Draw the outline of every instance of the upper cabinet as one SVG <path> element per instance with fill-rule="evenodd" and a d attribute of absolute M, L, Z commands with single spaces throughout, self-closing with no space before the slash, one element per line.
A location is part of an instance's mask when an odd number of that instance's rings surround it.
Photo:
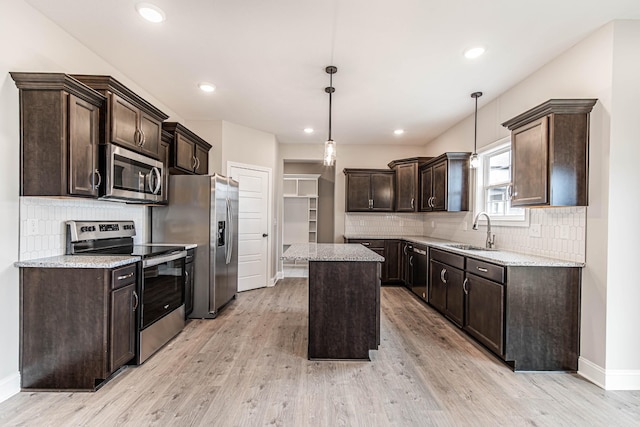
<path fill-rule="evenodd" d="M 391 161 L 388 165 L 396 173 L 395 196 L 395 210 L 398 212 L 418 212 L 419 208 L 419 167 L 432 158 L 428 157 L 415 157 L 411 158 Z"/>
<path fill-rule="evenodd" d="M 181 124 L 174 122 L 165 122 L 163 125 L 163 130 L 169 132 L 172 136 L 171 146 L 168 166 L 171 174 L 193 174 L 204 175 L 208 174 L 208 160 L 209 152 L 212 146 L 203 139 Z"/>
<path fill-rule="evenodd" d="M 589 115 L 597 99 L 552 99 L 502 124 L 511 131 L 512 157 L 512 175 L 511 202 L 512 206 L 588 206 L 588 161 Z"/>
<path fill-rule="evenodd" d="M 98 166 L 99 123 L 100 109 L 105 100 L 103 96 L 75 79 L 63 73 L 32 73 L 12 72 L 11 76 L 19 89 L 20 105 L 21 165 L 20 196 L 67 196 L 98 197 L 98 189 L 102 178 Z"/>
<path fill-rule="evenodd" d="M 377 169 L 344 169 L 346 180 L 345 203 L 345 210 L 348 212 L 390 212 L 394 211 L 395 175 L 395 171 L 391 170 Z"/>
<path fill-rule="evenodd" d="M 422 165 L 419 170 L 420 174 L 420 212 L 441 211 L 467 211 L 469 207 L 469 161 L 470 153 L 464 152 L 450 152 L 434 158 Z"/>
<path fill-rule="evenodd" d="M 168 116 L 110 76 L 90 75 L 73 75 L 73 77 L 107 97 L 101 120 L 101 131 L 104 143 L 113 143 L 160 160 L 162 123 Z"/>

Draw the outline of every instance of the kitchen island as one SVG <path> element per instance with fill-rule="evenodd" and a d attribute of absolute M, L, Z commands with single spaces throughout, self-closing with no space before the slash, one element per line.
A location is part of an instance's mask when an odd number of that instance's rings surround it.
<path fill-rule="evenodd" d="M 300 244 L 291 245 L 283 254 L 282 259 L 296 261 L 305 260 L 309 262 L 309 318 L 308 359 L 351 359 L 370 360 L 369 350 L 377 350 L 380 340 L 380 268 L 383 257 L 359 244 Z"/>

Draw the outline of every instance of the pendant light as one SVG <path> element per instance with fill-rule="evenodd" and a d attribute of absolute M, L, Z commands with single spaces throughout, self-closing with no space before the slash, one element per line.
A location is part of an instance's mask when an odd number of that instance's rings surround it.
<path fill-rule="evenodd" d="M 332 139 L 332 114 L 331 116 L 332 108 L 332 95 L 335 91 L 335 89 L 332 85 L 332 77 L 337 71 L 337 67 L 333 66 L 328 66 L 324 69 L 330 76 L 330 86 L 325 88 L 325 92 L 329 94 L 329 121 L 328 138 L 325 143 L 324 150 L 323 164 L 326 166 L 332 166 L 335 164 L 336 156 L 336 148 L 335 143 Z"/>
<path fill-rule="evenodd" d="M 476 151 L 477 149 L 477 112 L 478 98 L 484 94 L 481 92 L 475 92 L 471 94 L 471 97 L 475 99 L 474 133 L 474 149 L 472 154 L 470 158 L 470 168 L 475 169 L 479 167 L 480 162 Z"/>

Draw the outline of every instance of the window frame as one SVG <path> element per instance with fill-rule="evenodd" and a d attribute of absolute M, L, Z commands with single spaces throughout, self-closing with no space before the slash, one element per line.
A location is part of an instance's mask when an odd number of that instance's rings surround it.
<path fill-rule="evenodd" d="M 511 149 L 511 137 L 507 136 L 496 141 L 482 148 L 477 153 L 480 160 L 480 164 L 478 168 L 473 170 L 473 216 L 472 221 L 481 212 L 486 210 L 486 198 L 487 190 L 491 187 L 497 187 L 504 186 L 504 183 L 496 184 L 485 186 L 484 183 L 487 179 L 488 172 L 486 167 L 487 157 L 499 154 Z M 529 208 L 522 208 L 524 212 L 523 216 L 501 216 L 491 217 L 491 223 L 496 226 L 517 227 L 527 227 L 530 225 Z M 487 220 L 483 217 L 479 220 L 479 224 L 486 225 Z"/>

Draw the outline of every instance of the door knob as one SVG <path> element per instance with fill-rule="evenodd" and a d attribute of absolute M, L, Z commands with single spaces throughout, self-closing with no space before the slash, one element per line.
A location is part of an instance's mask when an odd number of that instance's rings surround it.
<path fill-rule="evenodd" d="M 263 232 L 262 237 L 268 237 L 268 233 L 264 233 Z"/>

